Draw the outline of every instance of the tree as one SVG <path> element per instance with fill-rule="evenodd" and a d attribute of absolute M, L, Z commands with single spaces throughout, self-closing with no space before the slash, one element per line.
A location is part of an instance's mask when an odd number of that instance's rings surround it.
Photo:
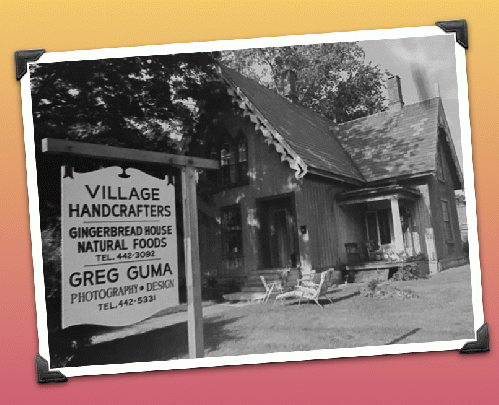
<path fill-rule="evenodd" d="M 32 103 L 41 217 L 42 227 L 51 226 L 52 220 L 60 215 L 60 188 L 58 182 L 47 182 L 46 178 L 58 178 L 61 164 L 72 164 L 78 172 L 95 170 L 103 165 L 116 163 L 56 156 L 47 157 L 41 151 L 41 139 L 46 138 L 57 138 L 171 153 L 184 154 L 201 142 L 220 110 L 230 105 L 230 100 L 219 79 L 218 68 L 214 55 L 210 53 L 193 53 L 188 54 L 164 55 L 33 64 L 30 71 Z M 168 169 L 139 164 L 132 165 L 152 175 L 164 175 Z"/>
<path fill-rule="evenodd" d="M 46 137 L 52 137 L 183 154 L 187 142 L 196 134 L 203 132 L 201 127 L 207 123 L 206 110 L 199 107 L 216 105 L 221 102 L 220 82 L 216 80 L 216 65 L 210 52 L 187 54 L 150 56 L 35 64 L 31 67 L 33 114 L 36 143 Z"/>
<path fill-rule="evenodd" d="M 297 73 L 297 95 L 300 103 L 339 123 L 385 110 L 383 91 L 386 72 L 382 72 L 379 66 L 374 66 L 370 63 L 365 64 L 365 54 L 362 48 L 355 43 L 326 43 L 322 44 L 300 45 L 281 47 L 244 49 L 229 51 L 222 51 L 221 60 L 228 66 L 272 89 L 282 95 L 281 77 L 286 70 L 291 69 Z"/>
<path fill-rule="evenodd" d="M 30 69 L 33 120 L 34 128 L 41 232 L 48 328 L 52 367 L 64 367 L 74 353 L 74 346 L 88 333 L 88 326 L 81 325 L 61 330 L 61 188 L 60 184 L 61 166 L 65 164 L 71 165 L 79 172 L 95 170 L 103 166 L 121 163 L 66 155 L 47 155 L 41 152 L 41 139 L 46 138 L 58 138 L 140 149 L 185 154 L 193 144 L 202 143 L 203 135 L 207 133 L 219 111 L 230 105 L 230 99 L 219 79 L 215 59 L 211 53 L 195 53 L 159 56 L 151 56 L 34 64 Z M 161 176 L 179 171 L 169 167 L 135 163 L 128 164 L 152 175 Z M 177 201 L 180 201 L 180 191 L 177 187 Z M 181 210 L 177 209 L 177 216 L 181 215 Z M 181 216 L 176 220 L 181 223 Z"/>

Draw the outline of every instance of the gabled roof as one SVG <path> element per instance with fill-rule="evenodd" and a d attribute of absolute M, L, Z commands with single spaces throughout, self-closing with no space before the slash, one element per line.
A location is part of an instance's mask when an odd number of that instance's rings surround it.
<path fill-rule="evenodd" d="M 406 106 L 397 112 L 386 111 L 344 123 L 333 128 L 334 134 L 357 165 L 367 182 L 371 182 L 421 173 L 435 171 L 438 134 L 439 98 L 434 98 Z"/>
<path fill-rule="evenodd" d="M 313 168 L 337 175 L 338 177 L 358 183 L 363 183 L 364 179 L 352 160 L 342 147 L 338 140 L 331 135 L 330 127 L 332 122 L 309 109 L 292 103 L 275 92 L 229 68 L 221 66 L 223 76 L 228 82 L 242 93 L 255 111 L 276 131 L 280 134 L 285 142 L 303 161 L 307 165 L 308 171 Z"/>
<path fill-rule="evenodd" d="M 447 121 L 441 98 L 439 101 L 439 114 L 438 118 L 439 122 L 439 135 L 442 134 L 441 140 L 447 147 L 449 153 L 451 168 L 451 172 L 454 182 L 455 190 L 464 189 L 464 180 L 462 171 L 459 162 L 455 148 Z"/>
<path fill-rule="evenodd" d="M 462 175 L 445 117 L 441 101 L 438 97 L 405 106 L 399 111 L 386 111 L 337 125 L 330 120 L 305 107 L 293 103 L 269 89 L 231 69 L 221 65 L 222 78 L 229 84 L 229 92 L 243 110 L 244 115 L 249 116 L 254 123 L 257 130 L 261 130 L 268 141 L 273 143 L 282 156 L 282 160 L 288 160 L 292 168 L 296 170 L 296 176 L 301 177 L 308 172 L 335 178 L 358 185 L 365 185 L 371 183 L 381 183 L 397 178 L 435 173 L 439 125 L 445 129 L 445 137 L 451 151 L 451 162 L 457 178 L 456 189 L 462 187 Z"/>

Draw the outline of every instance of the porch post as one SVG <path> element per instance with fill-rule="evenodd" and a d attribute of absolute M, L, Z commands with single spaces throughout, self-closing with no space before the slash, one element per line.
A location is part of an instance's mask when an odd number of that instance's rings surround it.
<path fill-rule="evenodd" d="M 399 205 L 397 198 L 394 197 L 390 199 L 391 205 L 391 211 L 392 215 L 393 225 L 395 244 L 396 253 L 403 252 L 405 250 L 404 245 L 403 239 L 402 226 L 400 218 Z"/>

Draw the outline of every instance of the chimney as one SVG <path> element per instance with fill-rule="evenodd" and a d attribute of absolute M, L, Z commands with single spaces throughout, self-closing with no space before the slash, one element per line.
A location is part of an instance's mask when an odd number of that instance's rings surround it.
<path fill-rule="evenodd" d="M 282 74 L 281 80 L 281 84 L 282 92 L 283 96 L 289 99 L 292 103 L 297 104 L 298 102 L 298 96 L 296 90 L 297 72 L 291 69 L 286 69 Z"/>
<path fill-rule="evenodd" d="M 388 103 L 388 107 L 389 111 L 393 112 L 397 112 L 401 110 L 404 105 L 402 93 L 401 88 L 401 84 L 400 77 L 396 75 L 388 78 L 387 81 Z"/>
<path fill-rule="evenodd" d="M 440 90 L 440 86 L 438 82 L 436 82 L 435 85 L 435 97 L 441 97 Z"/>

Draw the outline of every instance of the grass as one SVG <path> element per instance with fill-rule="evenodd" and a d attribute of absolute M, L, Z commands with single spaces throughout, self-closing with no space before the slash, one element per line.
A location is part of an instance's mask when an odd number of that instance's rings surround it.
<path fill-rule="evenodd" d="M 324 311 L 314 303 L 293 302 L 241 305 L 219 304 L 204 308 L 205 356 L 222 356 L 321 349 L 359 347 L 369 345 L 380 345 L 453 340 L 460 339 L 474 339 L 474 329 L 469 265 L 441 272 L 429 279 L 393 282 L 394 286 L 403 289 L 408 288 L 417 293 L 420 298 L 405 300 L 393 298 L 385 299 L 365 297 L 358 293 L 359 286 L 351 285 L 328 294 L 333 300 L 333 304 L 323 299 Z M 187 327 L 184 313 L 157 317 L 148 327 L 122 329 L 121 334 L 115 338 L 110 335 L 100 343 L 87 346 L 79 350 L 68 366 L 162 360 L 188 357 L 187 336 Z"/>

